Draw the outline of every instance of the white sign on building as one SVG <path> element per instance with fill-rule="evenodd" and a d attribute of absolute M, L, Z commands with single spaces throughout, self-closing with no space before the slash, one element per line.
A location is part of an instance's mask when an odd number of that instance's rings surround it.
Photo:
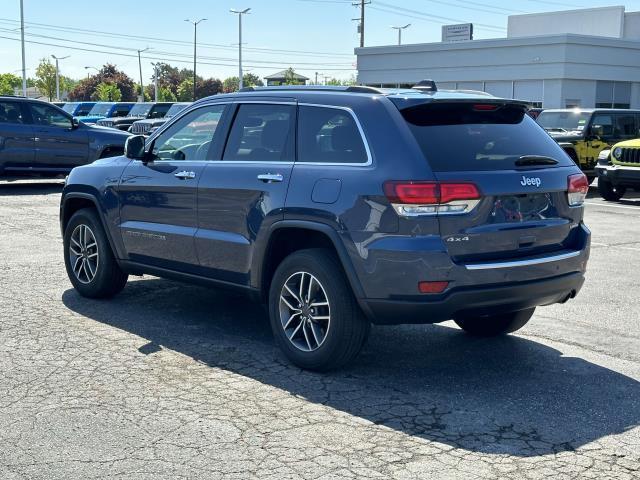
<path fill-rule="evenodd" d="M 473 23 L 465 23 L 467 24 L 443 25 L 442 28 L 442 42 L 455 42 L 468 41 L 473 39 Z"/>

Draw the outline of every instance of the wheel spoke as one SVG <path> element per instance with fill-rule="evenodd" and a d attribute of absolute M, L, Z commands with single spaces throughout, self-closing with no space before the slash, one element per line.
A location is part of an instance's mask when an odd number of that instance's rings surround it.
<path fill-rule="evenodd" d="M 95 247 L 97 244 L 94 240 L 91 244 L 87 245 L 87 247 L 85 248 L 89 249 Z"/>
<path fill-rule="evenodd" d="M 310 352 L 312 349 L 311 345 L 307 331 L 306 326 L 307 322 L 302 322 L 303 326 L 302 329 L 306 343 Z"/>
<path fill-rule="evenodd" d="M 98 253 L 97 252 L 89 255 L 88 256 L 87 258 L 93 258 L 98 256 Z"/>
<path fill-rule="evenodd" d="M 89 271 L 91 274 L 91 280 L 94 277 L 95 273 L 95 271 L 92 266 L 90 261 L 88 260 L 86 260 L 86 263 L 88 267 Z"/>
<path fill-rule="evenodd" d="M 280 297 L 280 298 L 283 303 L 291 310 L 295 311 L 299 311 L 299 309 L 295 307 L 283 296 Z"/>
<path fill-rule="evenodd" d="M 316 331 L 316 324 L 313 322 L 311 322 L 310 325 L 313 336 L 317 346 L 320 346 L 321 342 L 321 341 L 317 332 Z M 321 336 L 321 331 L 320 334 Z"/>
<path fill-rule="evenodd" d="M 81 251 L 77 251 L 73 245 L 70 245 L 69 248 L 72 253 L 77 256 L 79 256 L 81 255 Z"/>
<path fill-rule="evenodd" d="M 330 316 L 312 316 L 313 320 L 329 320 L 330 318 Z"/>
<path fill-rule="evenodd" d="M 310 304 L 309 306 L 312 307 L 316 307 L 327 306 L 330 304 L 326 301 L 322 302 L 315 302 Z"/>
<path fill-rule="evenodd" d="M 310 276 L 309 284 L 308 287 L 307 292 L 307 296 L 306 300 L 307 302 L 311 302 L 312 298 L 312 288 L 315 278 L 316 277 Z"/>
<path fill-rule="evenodd" d="M 304 323 L 305 322 L 301 321 L 291 334 L 289 336 L 289 340 L 292 340 L 296 334 L 300 329 Z"/>
<path fill-rule="evenodd" d="M 73 236 L 72 234 L 71 240 L 75 245 L 76 246 L 80 248 L 82 248 L 82 246 Z"/>
<path fill-rule="evenodd" d="M 80 263 L 80 267 L 83 259 L 82 258 L 82 257 L 77 257 L 74 264 L 72 269 L 76 275 L 79 275 L 80 269 L 78 267 Z"/>
<path fill-rule="evenodd" d="M 87 268 L 87 264 L 88 262 L 84 259 L 83 258 L 82 266 L 87 282 L 88 282 L 92 281 Z"/>
<path fill-rule="evenodd" d="M 303 272 L 302 271 L 301 276 L 299 288 L 299 296 L 301 301 L 304 301 L 303 290 L 304 292 L 304 283 L 305 273 Z"/>
<path fill-rule="evenodd" d="M 294 293 L 290 287 L 286 284 L 284 286 L 285 288 L 294 299 L 295 300 L 300 304 L 301 302 L 301 300 L 296 293 Z"/>
<path fill-rule="evenodd" d="M 288 329 L 290 325 L 297 316 L 301 315 L 301 312 L 297 312 L 292 314 L 283 327 L 285 331 L 286 330 Z"/>

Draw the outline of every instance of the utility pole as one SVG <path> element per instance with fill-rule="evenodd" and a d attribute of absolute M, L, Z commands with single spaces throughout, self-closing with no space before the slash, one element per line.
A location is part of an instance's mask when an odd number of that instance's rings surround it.
<path fill-rule="evenodd" d="M 398 30 L 398 45 L 402 45 L 402 30 L 407 28 L 412 25 L 411 24 L 407 24 L 403 26 L 391 26 L 392 29 L 394 29 Z"/>
<path fill-rule="evenodd" d="M 56 67 L 56 78 L 55 76 L 56 84 L 56 100 L 60 101 L 60 96 L 59 77 L 59 60 L 63 60 L 67 58 L 69 58 L 69 56 L 62 57 L 58 57 L 54 55 L 50 55 L 55 59 Z"/>
<path fill-rule="evenodd" d="M 144 102 L 144 91 L 143 80 L 141 62 L 141 53 L 145 52 L 145 51 L 149 50 L 149 47 L 145 47 L 147 48 L 141 50 L 139 49 L 137 50 L 138 54 L 139 63 L 140 85 L 140 89 L 141 93 L 139 97 L 139 102 Z"/>
<path fill-rule="evenodd" d="M 239 23 L 239 84 L 238 89 L 240 90 L 244 87 L 243 80 L 242 57 L 242 15 L 249 13 L 252 8 L 247 8 L 243 10 L 231 9 L 230 12 L 238 15 Z"/>
<path fill-rule="evenodd" d="M 25 38 L 24 15 L 23 0 L 20 0 L 20 4 L 21 36 L 21 45 L 22 67 L 22 92 L 24 97 L 28 96 L 27 95 L 27 81 L 26 72 L 25 49 Z"/>
<path fill-rule="evenodd" d="M 360 7 L 360 21 L 359 25 L 360 35 L 360 48 L 364 47 L 365 43 L 365 6 L 371 3 L 371 0 L 360 0 L 359 2 L 351 4 Z"/>
<path fill-rule="evenodd" d="M 157 104 L 158 100 L 158 74 L 157 63 L 152 64 L 154 67 L 154 94 L 155 92 L 154 98 L 155 96 L 154 100 Z"/>
<path fill-rule="evenodd" d="M 208 20 L 205 18 L 194 21 L 189 19 L 185 19 L 185 21 L 191 23 L 194 27 L 193 56 L 193 101 L 197 100 L 196 99 L 197 78 L 196 75 L 196 63 L 197 41 L 197 26 L 200 22 Z"/>

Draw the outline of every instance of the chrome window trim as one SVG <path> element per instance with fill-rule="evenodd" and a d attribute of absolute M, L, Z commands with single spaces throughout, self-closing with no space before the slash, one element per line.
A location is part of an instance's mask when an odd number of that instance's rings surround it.
<path fill-rule="evenodd" d="M 324 104 L 304 103 L 298 103 L 298 106 L 311 107 L 325 108 L 341 110 L 348 112 L 351 115 L 355 122 L 365 148 L 367 155 L 367 162 L 355 163 L 323 162 L 309 162 L 297 161 L 296 165 L 334 166 L 360 167 L 364 167 L 372 165 L 373 161 L 370 146 L 361 124 L 356 114 L 350 107 Z"/>
<path fill-rule="evenodd" d="M 583 252 L 579 251 L 570 252 L 546 257 L 541 257 L 533 259 L 512 261 L 487 263 L 482 263 L 466 264 L 464 265 L 467 270 L 486 270 L 493 269 L 512 268 L 517 267 L 537 265 L 554 262 L 565 260 L 579 256 Z"/>

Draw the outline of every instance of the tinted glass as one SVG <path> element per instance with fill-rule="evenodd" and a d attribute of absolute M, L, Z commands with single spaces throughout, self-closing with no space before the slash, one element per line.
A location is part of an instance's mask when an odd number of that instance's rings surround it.
<path fill-rule="evenodd" d="M 346 111 L 332 108 L 303 106 L 299 108 L 298 131 L 298 162 L 327 163 L 366 163 L 368 158 L 361 134 L 352 115 Z"/>
<path fill-rule="evenodd" d="M 171 105 L 167 105 L 163 104 L 164 105 L 155 105 L 152 109 L 151 114 L 150 112 L 149 118 L 163 118 L 167 113 L 171 107 Z"/>
<path fill-rule="evenodd" d="M 94 105 L 95 104 L 82 104 L 78 109 L 75 115 L 78 116 L 85 116 L 89 115 L 90 112 Z"/>
<path fill-rule="evenodd" d="M 638 132 L 635 121 L 635 116 L 631 114 L 623 114 L 621 115 L 615 115 L 615 122 L 614 134 L 617 138 L 626 139 L 635 138 Z"/>
<path fill-rule="evenodd" d="M 0 102 L 0 123 L 20 124 L 24 123 L 22 113 L 20 106 L 16 103 L 12 102 Z"/>
<path fill-rule="evenodd" d="M 401 111 L 416 139 L 425 157 L 434 171 L 477 171 L 513 169 L 517 160 L 524 156 L 546 156 L 557 160 L 559 166 L 568 166 L 574 164 L 571 160 L 555 141 L 526 114 L 523 108 L 516 106 L 505 106 L 492 111 L 481 111 L 477 106 L 464 104 L 434 104 L 411 108 Z"/>
<path fill-rule="evenodd" d="M 609 114 L 595 114 L 593 120 L 592 125 L 592 129 L 601 129 L 601 133 L 604 137 L 612 136 L 614 131 L 614 120 L 613 115 Z"/>
<path fill-rule="evenodd" d="M 146 116 L 153 106 L 153 104 L 149 103 L 136 103 L 132 108 L 129 113 L 129 116 Z"/>
<path fill-rule="evenodd" d="M 163 160 L 208 160 L 207 156 L 221 117 L 226 105 L 216 105 L 197 109 L 180 119 L 155 140 L 152 153 L 156 159 Z"/>
<path fill-rule="evenodd" d="M 170 117 L 174 116 L 189 105 L 188 103 L 176 103 L 171 106 L 167 112 L 166 117 Z"/>
<path fill-rule="evenodd" d="M 73 115 L 75 111 L 79 104 L 76 102 L 70 102 L 72 103 L 67 103 L 62 107 L 64 111 Z"/>
<path fill-rule="evenodd" d="M 65 128 L 71 128 L 72 124 L 70 119 L 56 108 L 46 105 L 34 104 L 30 104 L 31 112 L 34 124 L 38 125 L 55 126 Z"/>
<path fill-rule="evenodd" d="M 223 158 L 224 160 L 239 161 L 293 161 L 293 121 L 296 107 L 288 105 L 266 104 L 244 104 L 239 107 L 228 139 Z"/>
<path fill-rule="evenodd" d="M 101 116 L 106 116 L 107 114 L 113 106 L 115 104 L 111 103 L 97 103 L 91 109 L 89 113 L 92 116 L 96 115 Z"/>
<path fill-rule="evenodd" d="M 546 130 L 552 132 L 571 132 L 575 131 L 582 132 L 588 123 L 591 114 L 587 112 L 574 111 L 558 112 L 543 111 L 536 119 L 538 124 L 542 126 Z"/>

